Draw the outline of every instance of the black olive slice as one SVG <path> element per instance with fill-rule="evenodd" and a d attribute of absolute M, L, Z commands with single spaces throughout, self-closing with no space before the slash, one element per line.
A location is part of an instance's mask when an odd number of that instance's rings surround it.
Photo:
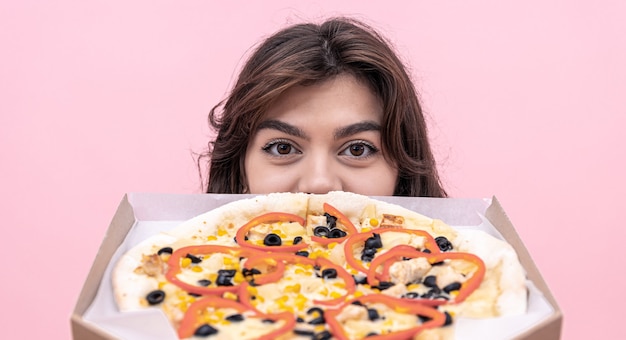
<path fill-rule="evenodd" d="M 415 292 L 408 292 L 403 295 L 403 298 L 412 299 L 414 299 L 419 298 L 419 294 Z"/>
<path fill-rule="evenodd" d="M 422 315 L 417 315 L 419 319 L 422 323 L 425 323 L 433 319 L 430 318 L 430 317 Z"/>
<path fill-rule="evenodd" d="M 231 270 L 220 269 L 222 270 L 218 270 L 218 276 L 216 280 L 216 285 L 219 286 L 233 286 L 232 279 L 235 276 L 236 270 L 233 269 Z"/>
<path fill-rule="evenodd" d="M 318 307 L 312 307 L 308 309 L 306 313 L 308 314 L 306 315 L 312 315 L 310 314 L 316 313 L 321 316 L 324 314 L 324 310 Z"/>
<path fill-rule="evenodd" d="M 320 317 L 315 318 L 308 322 L 308 324 L 314 325 L 318 325 L 325 324 L 325 320 L 323 316 L 318 316 Z"/>
<path fill-rule="evenodd" d="M 453 247 L 451 243 L 446 237 L 442 236 L 439 236 L 435 238 L 435 240 L 439 248 L 442 252 L 453 250 Z"/>
<path fill-rule="evenodd" d="M 159 250 L 158 250 L 157 254 L 160 255 L 165 254 L 171 254 L 173 253 L 173 249 L 170 247 L 164 247 Z"/>
<path fill-rule="evenodd" d="M 186 257 L 190 259 L 192 263 L 196 264 L 202 262 L 202 258 L 195 256 L 191 254 L 187 254 Z"/>
<path fill-rule="evenodd" d="M 333 268 L 327 268 L 322 271 L 322 278 L 326 279 L 330 279 L 337 278 L 337 270 Z"/>
<path fill-rule="evenodd" d="M 373 255 L 362 254 L 361 257 L 361 261 L 366 262 L 371 262 L 373 259 Z"/>
<path fill-rule="evenodd" d="M 436 287 L 437 287 L 436 278 L 437 280 L 436 276 L 432 275 L 428 275 L 430 276 L 425 277 L 423 283 L 426 287 L 431 287 L 429 288 Z"/>
<path fill-rule="evenodd" d="M 198 284 L 201 286 L 205 287 L 209 286 L 212 282 L 210 280 L 206 279 L 202 279 L 198 281 Z"/>
<path fill-rule="evenodd" d="M 336 225 L 337 217 L 331 215 L 327 213 L 323 213 L 326 218 L 327 223 L 327 227 L 330 229 L 336 228 Z"/>
<path fill-rule="evenodd" d="M 446 318 L 443 326 L 447 326 L 453 323 L 453 320 L 451 315 L 446 311 L 444 313 Z"/>
<path fill-rule="evenodd" d="M 352 275 L 354 279 L 356 285 L 357 284 L 366 284 L 367 282 L 367 277 L 365 276 L 358 276 Z"/>
<path fill-rule="evenodd" d="M 231 322 L 240 322 L 244 320 L 244 316 L 241 314 L 234 314 L 226 317 L 225 320 L 227 320 Z"/>
<path fill-rule="evenodd" d="M 307 251 L 298 251 L 294 254 L 300 256 L 307 257 L 309 256 L 309 252 Z"/>
<path fill-rule="evenodd" d="M 380 290 L 384 290 L 389 288 L 395 285 L 395 283 L 386 281 L 380 281 L 378 285 L 379 286 L 374 286 L 371 288 L 376 288 Z"/>
<path fill-rule="evenodd" d="M 278 235 L 274 233 L 269 233 L 271 234 L 267 234 L 264 239 L 263 244 L 267 246 L 278 246 L 282 245 L 282 239 Z"/>
<path fill-rule="evenodd" d="M 376 248 L 364 248 L 363 251 L 363 255 L 365 255 L 369 257 L 373 257 L 376 253 L 377 252 Z"/>
<path fill-rule="evenodd" d="M 151 292 L 146 296 L 147 302 L 151 305 L 155 305 L 160 303 L 164 301 L 165 296 L 165 292 L 161 290 L 155 290 Z"/>
<path fill-rule="evenodd" d="M 301 241 L 302 243 L 303 238 L 300 236 L 296 236 L 293 240 L 293 244 L 295 245 L 300 243 Z"/>
<path fill-rule="evenodd" d="M 329 340 L 332 338 L 332 334 L 327 330 L 325 330 L 321 332 L 314 335 L 313 340 Z"/>
<path fill-rule="evenodd" d="M 217 334 L 218 330 L 208 324 L 203 324 L 203 325 L 197 328 L 194 334 L 196 336 L 206 337 L 212 335 Z"/>
<path fill-rule="evenodd" d="M 324 226 L 318 226 L 314 228 L 313 232 L 315 236 L 322 237 L 328 237 L 328 236 L 330 233 L 330 229 Z"/>
<path fill-rule="evenodd" d="M 458 290 L 461 288 L 461 283 L 459 282 L 454 282 L 445 286 L 442 290 L 447 293 Z"/>
<path fill-rule="evenodd" d="M 309 330 L 295 329 L 294 328 L 293 333 L 296 335 L 309 336 L 311 337 L 315 335 L 314 331 Z"/>
<path fill-rule="evenodd" d="M 370 308 L 367 309 L 368 315 L 368 317 L 370 321 L 374 321 L 379 319 L 380 317 L 380 316 L 376 309 Z"/>
<path fill-rule="evenodd" d="M 374 233 L 373 236 L 372 236 L 367 239 L 366 239 L 364 247 L 367 248 L 373 248 L 375 249 L 382 248 L 382 242 L 381 238 L 379 234 Z"/>
<path fill-rule="evenodd" d="M 243 268 L 242 271 L 242 275 L 243 273 L 244 277 L 261 274 L 261 271 L 255 268 L 247 269 L 248 268 Z"/>
<path fill-rule="evenodd" d="M 328 236 L 330 238 L 341 238 L 347 236 L 347 233 L 340 229 L 336 228 L 331 230 Z"/>

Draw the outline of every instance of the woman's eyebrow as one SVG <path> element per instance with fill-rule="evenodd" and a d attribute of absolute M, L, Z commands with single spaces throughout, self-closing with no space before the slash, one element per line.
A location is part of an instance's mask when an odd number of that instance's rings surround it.
<path fill-rule="evenodd" d="M 258 125 L 257 130 L 266 129 L 272 129 L 277 130 L 290 135 L 308 140 L 309 138 L 306 133 L 297 127 L 281 121 L 277 120 L 265 120 Z"/>
<path fill-rule="evenodd" d="M 339 139 L 347 137 L 361 132 L 370 131 L 380 131 L 381 125 L 373 121 L 364 121 L 357 123 L 353 124 L 343 127 L 339 128 L 334 131 L 334 138 Z"/>

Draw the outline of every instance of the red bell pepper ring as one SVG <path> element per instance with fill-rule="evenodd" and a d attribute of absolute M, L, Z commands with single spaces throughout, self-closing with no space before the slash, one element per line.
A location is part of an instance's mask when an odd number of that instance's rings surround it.
<path fill-rule="evenodd" d="M 340 211 L 331 205 L 327 203 L 323 203 L 323 210 L 327 213 L 337 218 L 337 219 L 347 230 L 348 235 L 359 233 L 357 229 L 347 216 L 346 216 Z"/>
<path fill-rule="evenodd" d="M 179 279 L 177 275 L 182 271 L 181 264 L 181 260 L 189 254 L 207 254 L 222 253 L 237 256 L 253 256 L 255 253 L 257 257 L 259 253 L 248 249 L 233 247 L 214 245 L 194 245 L 180 248 L 173 252 L 168 261 L 168 270 L 165 274 L 166 279 L 177 286 L 188 292 L 201 295 L 211 294 L 215 294 L 219 295 L 225 292 L 234 292 L 239 288 L 235 285 L 231 286 L 207 287 L 199 286 L 185 282 Z"/>
<path fill-rule="evenodd" d="M 400 232 L 419 235 L 425 238 L 425 243 L 426 249 L 430 250 L 433 253 L 439 253 L 440 251 L 435 239 L 428 232 L 421 230 L 407 229 L 389 228 L 382 229 L 378 229 L 367 232 L 357 234 L 350 236 L 344 244 L 345 257 L 348 264 L 353 268 L 364 273 L 368 273 L 368 268 L 362 265 L 360 261 L 353 256 L 353 249 L 355 245 L 360 242 L 364 242 L 375 234 L 380 234 L 388 232 Z"/>
<path fill-rule="evenodd" d="M 339 238 L 331 238 L 315 236 L 311 236 L 311 240 L 315 242 L 323 245 L 327 245 L 334 242 L 341 243 L 351 235 L 358 233 L 357 229 L 347 216 L 346 216 L 340 211 L 328 203 L 324 203 L 323 208 L 324 212 L 332 216 L 336 217 L 338 222 L 344 226 L 346 230 L 346 236 Z"/>
<path fill-rule="evenodd" d="M 178 329 L 178 334 L 179 338 L 186 338 L 193 337 L 197 328 L 204 324 L 200 319 L 204 311 L 208 308 L 230 308 L 242 313 L 251 310 L 249 307 L 232 300 L 219 297 L 206 297 L 195 301 L 189 306 L 182 320 Z M 256 339 L 265 340 L 272 340 L 292 330 L 295 325 L 295 318 L 291 313 L 271 314 L 261 314 L 252 309 L 255 314 L 251 317 L 255 317 L 269 319 L 276 321 L 282 321 L 285 323 L 277 329 L 260 336 Z"/>
<path fill-rule="evenodd" d="M 256 217 L 249 221 L 241 227 L 238 230 L 235 238 L 238 244 L 242 247 L 271 252 L 295 252 L 309 246 L 304 242 L 294 245 L 287 245 L 273 246 L 257 245 L 247 241 L 246 237 L 249 231 L 254 227 L 260 224 L 266 223 L 285 222 L 296 222 L 303 226 L 304 226 L 306 222 L 305 219 L 299 216 L 292 214 L 280 212 L 271 212 Z"/>
<path fill-rule="evenodd" d="M 408 246 L 400 245 L 373 259 L 367 274 L 367 280 L 370 285 L 377 285 L 381 280 L 388 281 L 389 277 L 388 269 L 380 275 L 376 274 L 376 270 L 380 265 L 388 263 L 390 259 L 406 257 L 412 258 L 423 257 L 427 259 L 430 264 L 440 262 L 447 259 L 452 260 L 463 260 L 473 263 L 477 268 L 470 278 L 462 283 L 457 295 L 455 297 L 453 303 L 459 303 L 463 301 L 475 290 L 479 287 L 484 277 L 486 270 L 484 262 L 476 255 L 469 253 L 460 252 L 426 253 L 418 251 Z M 437 300 L 415 300 L 418 301 L 433 304 L 441 304 L 434 302 Z"/>
<path fill-rule="evenodd" d="M 371 294 L 362 296 L 346 302 L 340 309 L 330 309 L 325 312 L 326 322 L 335 338 L 342 340 L 348 340 L 349 337 L 344 328 L 337 319 L 338 316 L 345 307 L 357 301 L 364 305 L 378 303 L 382 303 L 400 313 L 410 314 L 423 316 L 429 318 L 429 320 L 414 327 L 407 329 L 380 335 L 367 336 L 367 339 L 378 340 L 396 340 L 411 339 L 424 330 L 439 327 L 444 325 L 446 318 L 445 314 L 431 307 L 425 305 L 412 303 L 394 298 L 383 294 Z"/>

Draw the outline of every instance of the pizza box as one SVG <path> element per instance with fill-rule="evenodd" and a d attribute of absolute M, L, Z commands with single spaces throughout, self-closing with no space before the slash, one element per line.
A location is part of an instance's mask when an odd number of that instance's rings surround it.
<path fill-rule="evenodd" d="M 117 311 L 113 300 L 110 281 L 110 267 L 125 249 L 121 246 L 127 242 L 134 243 L 160 231 L 174 227 L 182 222 L 229 202 L 251 197 L 255 195 L 128 193 L 122 199 L 109 227 L 81 291 L 71 318 L 72 335 L 74 339 L 164 339 L 175 338 L 175 334 L 162 314 L 156 310 L 151 314 L 122 315 Z M 462 332 L 457 328 L 457 338 L 468 339 L 560 339 L 562 323 L 562 314 L 554 298 L 523 243 L 496 197 L 481 199 L 453 198 L 375 197 L 374 198 L 400 205 L 430 217 L 440 219 L 454 227 L 486 227 L 488 232 L 509 242 L 517 252 L 519 258 L 527 273 L 529 289 L 529 309 L 523 319 L 497 320 L 497 325 L 472 321 L 468 331 Z M 466 326 L 462 319 L 456 327 Z"/>

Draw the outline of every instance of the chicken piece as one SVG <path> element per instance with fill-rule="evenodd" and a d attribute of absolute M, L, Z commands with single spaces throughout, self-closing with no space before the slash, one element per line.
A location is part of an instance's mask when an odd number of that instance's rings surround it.
<path fill-rule="evenodd" d="M 351 304 L 346 306 L 336 318 L 339 323 L 344 323 L 349 320 L 368 320 L 368 314 L 367 309 L 362 306 Z"/>
<path fill-rule="evenodd" d="M 391 265 L 389 272 L 391 281 L 397 284 L 406 284 L 420 280 L 430 271 L 432 267 L 426 258 L 419 257 L 408 260 L 396 262 Z"/>
<path fill-rule="evenodd" d="M 136 268 L 135 271 L 137 273 L 142 273 L 148 276 L 153 277 L 157 276 L 164 272 L 164 264 L 161 258 L 158 254 L 147 255 L 142 255 L 142 265 Z"/>
<path fill-rule="evenodd" d="M 403 228 L 404 221 L 404 217 L 395 215 L 387 214 L 383 214 L 383 219 L 380 225 L 380 228 Z"/>
<path fill-rule="evenodd" d="M 450 284 L 456 282 L 463 282 L 467 280 L 462 274 L 458 272 L 451 266 L 447 265 L 442 266 L 434 266 L 428 275 L 435 275 L 437 278 L 437 285 L 441 288 L 445 287 Z"/>

